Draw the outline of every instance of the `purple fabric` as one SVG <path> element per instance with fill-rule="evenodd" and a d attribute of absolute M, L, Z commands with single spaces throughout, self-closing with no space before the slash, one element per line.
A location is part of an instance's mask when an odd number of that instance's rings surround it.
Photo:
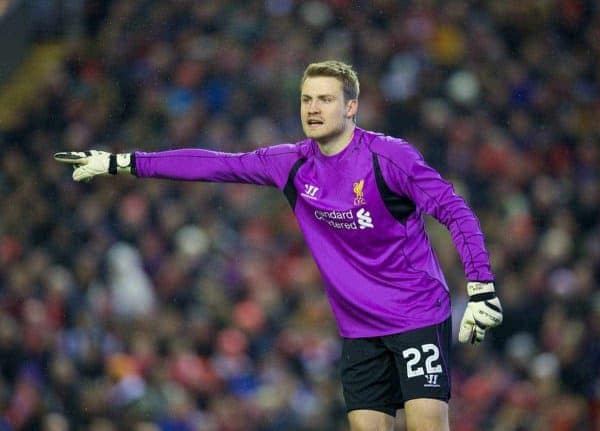
<path fill-rule="evenodd" d="M 451 184 L 442 179 L 436 171 L 427 165 L 416 149 L 404 141 L 356 128 L 352 143 L 338 155 L 323 156 L 314 140 L 305 140 L 293 145 L 287 144 L 268 147 L 249 153 L 230 154 L 198 149 L 179 150 L 154 153 L 136 152 L 137 176 L 216 182 L 236 182 L 275 186 L 283 191 L 293 166 L 301 158 L 307 159 L 298 170 L 293 184 L 298 196 L 294 210 L 304 236 L 324 279 L 325 289 L 342 336 L 350 338 L 377 336 L 403 332 L 441 322 L 450 315 L 450 296 L 444 276 L 425 230 L 423 214 L 429 214 L 448 228 L 461 259 L 467 280 L 494 280 L 478 220 L 462 198 L 456 195 Z M 373 152 L 377 155 L 383 178 L 392 191 L 411 200 L 417 206 L 407 219 L 401 222 L 394 218 L 384 203 L 377 186 L 373 163 Z"/>

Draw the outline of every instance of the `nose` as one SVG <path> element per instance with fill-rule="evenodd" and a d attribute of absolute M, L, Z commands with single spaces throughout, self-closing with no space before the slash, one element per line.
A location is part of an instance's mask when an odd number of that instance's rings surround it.
<path fill-rule="evenodd" d="M 320 105 L 318 100 L 312 100 L 309 105 L 309 110 L 308 108 L 309 113 L 316 113 L 320 112 Z"/>

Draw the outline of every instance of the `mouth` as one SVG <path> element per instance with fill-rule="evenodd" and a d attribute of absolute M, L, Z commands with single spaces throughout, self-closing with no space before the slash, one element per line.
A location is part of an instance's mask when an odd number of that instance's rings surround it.
<path fill-rule="evenodd" d="M 308 119 L 306 123 L 309 128 L 315 128 L 323 125 L 324 124 L 322 120 L 314 119 Z"/>

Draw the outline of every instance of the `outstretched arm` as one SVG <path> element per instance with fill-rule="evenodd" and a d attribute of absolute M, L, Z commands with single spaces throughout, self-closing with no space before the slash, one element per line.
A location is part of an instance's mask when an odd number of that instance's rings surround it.
<path fill-rule="evenodd" d="M 263 149 L 246 153 L 226 153 L 200 149 L 180 149 L 153 153 L 135 152 L 137 177 L 143 177 L 164 178 L 189 181 L 232 182 L 265 185 L 276 185 L 270 167 L 268 149 Z"/>
<path fill-rule="evenodd" d="M 296 145 L 284 144 L 263 148 L 249 153 L 226 153 L 200 149 L 184 149 L 150 153 L 140 152 L 121 154 L 113 154 L 106 152 L 93 150 L 84 152 L 65 152 L 57 153 L 53 156 L 57 161 L 73 165 L 75 169 L 72 176 L 75 181 L 89 181 L 96 176 L 115 174 L 132 174 L 142 178 L 162 178 L 191 181 L 222 182 L 233 182 L 283 187 L 290 169 L 298 157 Z"/>

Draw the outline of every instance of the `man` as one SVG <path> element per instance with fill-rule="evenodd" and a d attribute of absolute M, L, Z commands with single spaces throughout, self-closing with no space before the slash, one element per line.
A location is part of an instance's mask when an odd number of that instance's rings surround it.
<path fill-rule="evenodd" d="M 450 395 L 450 294 L 439 264 L 426 233 L 423 214 L 429 214 L 448 228 L 464 265 L 470 299 L 460 326 L 459 341 L 475 343 L 482 341 L 486 330 L 502 322 L 502 309 L 495 293 L 489 259 L 477 218 L 467 205 L 414 148 L 405 141 L 360 129 L 354 122 L 358 109 L 359 81 L 351 67 L 341 62 L 328 61 L 308 65 L 301 82 L 301 121 L 307 139 L 297 143 L 272 146 L 248 153 L 222 153 L 199 149 L 187 149 L 152 153 L 112 154 L 97 151 L 55 154 L 56 160 L 77 166 L 72 177 L 77 181 L 87 181 L 98 175 L 124 173 L 147 177 L 219 182 L 236 182 L 275 186 L 282 190 L 290 203 L 324 280 L 325 289 L 343 339 L 341 369 L 343 390 L 352 430 L 392 430 L 396 409 L 404 407 L 408 430 L 448 430 L 448 402 Z"/>

